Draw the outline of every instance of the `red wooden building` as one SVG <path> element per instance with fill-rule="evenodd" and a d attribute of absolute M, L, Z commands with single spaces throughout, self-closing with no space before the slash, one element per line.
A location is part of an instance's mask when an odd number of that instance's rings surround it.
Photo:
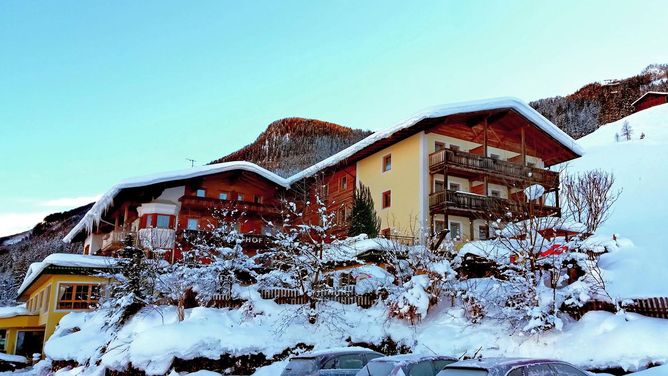
<path fill-rule="evenodd" d="M 668 92 L 646 92 L 640 97 L 635 101 L 631 104 L 634 106 L 634 112 L 638 112 L 655 106 L 664 104 L 668 103 Z"/>

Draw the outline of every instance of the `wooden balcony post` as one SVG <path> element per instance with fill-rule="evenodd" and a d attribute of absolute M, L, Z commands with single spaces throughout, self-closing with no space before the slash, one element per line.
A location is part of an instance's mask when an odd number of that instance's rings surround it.
<path fill-rule="evenodd" d="M 488 121 L 486 116 L 483 120 L 483 155 L 484 157 L 488 157 Z"/>
<path fill-rule="evenodd" d="M 526 166 L 526 149 L 525 132 L 525 128 L 526 127 L 522 126 L 521 131 L 521 155 L 522 165 L 525 166 Z"/>

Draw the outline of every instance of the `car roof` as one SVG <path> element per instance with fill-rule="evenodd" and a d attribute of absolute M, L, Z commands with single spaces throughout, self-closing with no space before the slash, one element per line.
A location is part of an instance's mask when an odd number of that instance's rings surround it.
<path fill-rule="evenodd" d="M 489 358 L 483 358 L 464 360 L 453 363 L 444 368 L 463 368 L 490 369 L 509 369 L 514 367 L 534 364 L 555 363 L 565 363 L 557 360 L 547 359 L 521 358 L 491 357 Z"/>
<path fill-rule="evenodd" d="M 447 356 L 428 354 L 403 354 L 399 355 L 387 356 L 371 360 L 371 362 L 382 362 L 403 363 L 407 364 L 414 363 L 425 360 L 448 360 L 457 361 L 457 358 Z"/>
<path fill-rule="evenodd" d="M 367 348 L 359 347 L 343 347 L 341 348 L 333 348 L 331 349 L 314 351 L 297 355 L 291 358 L 294 359 L 311 359 L 315 358 L 336 356 L 343 355 L 364 353 L 368 353 L 381 354 L 377 352 Z"/>

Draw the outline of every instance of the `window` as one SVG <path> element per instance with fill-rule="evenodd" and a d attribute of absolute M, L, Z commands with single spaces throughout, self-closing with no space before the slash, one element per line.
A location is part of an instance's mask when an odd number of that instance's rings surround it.
<path fill-rule="evenodd" d="M 480 225 L 478 228 L 478 238 L 481 240 L 485 240 L 489 238 L 489 226 L 487 225 Z"/>
<path fill-rule="evenodd" d="M 422 361 L 418 363 L 411 365 L 409 369 L 408 376 L 431 376 L 435 373 L 431 361 L 427 360 L 426 361 Z"/>
<path fill-rule="evenodd" d="M 199 197 L 205 197 L 206 195 L 206 190 L 202 188 L 200 188 L 196 190 L 196 196 Z"/>
<path fill-rule="evenodd" d="M 437 235 L 442 232 L 445 228 L 445 221 L 439 220 L 434 220 L 433 226 L 434 228 L 434 233 Z"/>
<path fill-rule="evenodd" d="M 433 362 L 434 368 L 436 371 L 437 372 L 441 370 L 447 365 L 454 363 L 454 361 L 450 360 L 434 360 Z"/>
<path fill-rule="evenodd" d="M 434 183 L 434 192 L 441 192 L 445 190 L 445 184 L 443 180 L 435 180 Z"/>
<path fill-rule="evenodd" d="M 451 222 L 449 223 L 450 235 L 452 239 L 458 238 L 461 238 L 462 234 L 461 229 L 461 224 L 458 222 Z"/>
<path fill-rule="evenodd" d="M 456 191 L 461 191 L 461 185 L 458 183 L 450 182 L 449 185 L 449 190 Z"/>
<path fill-rule="evenodd" d="M 198 230 L 199 228 L 199 220 L 196 218 L 188 218 L 187 223 L 187 229 L 190 230 Z"/>
<path fill-rule="evenodd" d="M 392 167 L 392 165 L 391 154 L 389 154 L 385 156 L 384 155 L 383 160 L 382 171 L 385 172 L 390 171 Z"/>
<path fill-rule="evenodd" d="M 490 196 L 492 197 L 499 198 L 501 197 L 501 193 L 500 190 L 492 189 L 490 192 Z"/>
<path fill-rule="evenodd" d="M 263 197 L 258 195 L 254 195 L 254 203 L 258 204 L 262 204 L 263 200 Z"/>
<path fill-rule="evenodd" d="M 150 228 L 153 227 L 153 215 L 147 215 L 146 218 L 146 228 Z"/>
<path fill-rule="evenodd" d="M 20 355 L 31 358 L 33 354 L 42 352 L 43 343 L 44 339 L 44 331 L 18 331 L 16 337 L 15 354 Z"/>
<path fill-rule="evenodd" d="M 516 368 L 507 374 L 509 375 L 507 376 L 523 376 L 523 369 L 521 368 Z"/>
<path fill-rule="evenodd" d="M 342 190 L 346 190 L 348 186 L 347 181 L 347 176 L 342 176 L 340 180 L 340 189 Z"/>
<path fill-rule="evenodd" d="M 350 354 L 340 356 L 327 362 L 324 369 L 333 369 L 331 368 L 340 369 L 360 369 L 364 366 L 363 362 L 361 358 L 361 354 Z"/>
<path fill-rule="evenodd" d="M 241 193 L 238 193 L 237 197 L 237 201 L 245 201 L 245 194 Z"/>
<path fill-rule="evenodd" d="M 557 374 L 552 370 L 548 364 L 537 364 L 535 365 L 531 365 L 525 368 L 525 374 L 528 376 L 553 376 Z"/>
<path fill-rule="evenodd" d="M 44 295 L 43 300 L 42 312 L 46 312 L 48 311 L 49 297 L 50 285 L 48 288 L 43 291 Z"/>
<path fill-rule="evenodd" d="M 462 148 L 458 145 L 452 144 L 450 144 L 449 148 L 454 151 L 458 151 Z"/>
<path fill-rule="evenodd" d="M 445 149 L 446 147 L 445 143 L 436 141 L 435 144 L 435 152 L 437 152 Z"/>
<path fill-rule="evenodd" d="M 492 153 L 490 154 L 490 158 L 496 160 L 500 160 L 500 155 Z"/>
<path fill-rule="evenodd" d="M 579 370 L 574 367 L 567 364 L 555 363 L 549 365 L 555 370 L 557 375 L 572 376 L 585 376 L 585 373 Z"/>
<path fill-rule="evenodd" d="M 386 191 L 382 193 L 382 207 L 383 209 L 388 208 L 391 206 L 391 191 Z"/>
<path fill-rule="evenodd" d="M 98 302 L 100 293 L 100 285 L 84 284 L 60 284 L 58 292 L 58 309 L 70 309 L 74 310 L 79 309 L 89 309 L 94 304 Z"/>
<path fill-rule="evenodd" d="M 0 352 L 6 353 L 6 337 L 7 333 L 6 329 L 0 329 Z"/>
<path fill-rule="evenodd" d="M 170 228 L 170 216 L 168 215 L 157 215 L 156 226 L 158 228 L 164 228 L 162 229 Z"/>
<path fill-rule="evenodd" d="M 227 192 L 221 192 L 219 195 L 219 199 L 222 200 L 229 200 L 229 193 Z"/>

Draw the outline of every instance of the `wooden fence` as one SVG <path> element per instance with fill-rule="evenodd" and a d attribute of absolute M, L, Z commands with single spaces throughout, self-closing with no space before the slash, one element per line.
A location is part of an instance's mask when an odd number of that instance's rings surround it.
<path fill-rule="evenodd" d="M 330 289 L 318 291 L 314 294 L 318 301 L 334 301 L 343 304 L 356 304 L 361 307 L 365 308 L 369 308 L 376 302 L 377 298 L 376 294 L 356 294 L 352 286 L 339 289 Z M 277 304 L 307 304 L 309 301 L 309 297 L 304 295 L 299 289 L 276 288 L 268 289 L 259 290 L 260 295 L 264 299 L 274 300 Z M 239 299 L 235 299 L 229 294 L 215 294 L 212 300 L 212 305 L 221 308 L 236 308 L 242 305 L 245 300 Z"/>
<path fill-rule="evenodd" d="M 666 319 L 668 319 L 668 297 L 654 297 L 656 298 L 633 299 L 630 303 L 622 304 L 622 308 L 629 312 L 637 313 L 645 316 Z M 597 301 L 592 301 L 585 304 L 584 306 L 568 312 L 575 318 L 579 320 L 584 314 L 590 311 L 599 311 L 616 312 L 617 308 L 615 305 L 609 302 Z"/>

